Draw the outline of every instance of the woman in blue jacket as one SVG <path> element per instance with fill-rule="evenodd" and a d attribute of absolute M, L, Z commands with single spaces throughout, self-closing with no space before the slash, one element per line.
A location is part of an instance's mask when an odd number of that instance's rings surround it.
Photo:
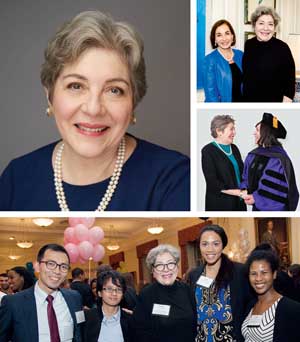
<path fill-rule="evenodd" d="M 232 48 L 236 41 L 235 33 L 231 24 L 226 20 L 223 19 L 216 22 L 213 26 L 210 35 L 210 39 L 213 51 L 204 58 L 204 73 L 203 77 L 205 96 L 205 102 L 242 102 L 242 60 L 243 52 Z"/>

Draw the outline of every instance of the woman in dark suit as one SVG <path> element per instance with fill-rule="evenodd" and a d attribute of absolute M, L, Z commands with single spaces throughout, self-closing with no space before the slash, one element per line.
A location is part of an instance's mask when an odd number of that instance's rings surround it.
<path fill-rule="evenodd" d="M 130 330 L 131 314 L 120 308 L 120 303 L 126 290 L 125 280 L 119 272 L 115 271 L 106 271 L 101 273 L 97 279 L 97 293 L 100 299 L 98 307 L 85 311 L 85 318 L 86 320 L 83 331 L 83 341 L 90 342 L 106 341 L 113 342 L 119 341 L 130 342 L 132 341 L 131 335 L 132 331 L 132 326 Z"/>
<path fill-rule="evenodd" d="M 149 251 L 146 259 L 146 263 L 156 281 L 143 288 L 138 297 L 138 302 L 133 314 L 133 322 L 135 330 L 135 337 L 134 342 L 195 342 L 196 330 L 196 315 L 195 304 L 189 286 L 177 280 L 179 268 L 180 255 L 178 249 L 171 245 L 165 244 L 161 244 Z"/>
<path fill-rule="evenodd" d="M 263 342 L 296 342 L 300 341 L 300 332 L 299 328 L 300 322 L 300 304 L 292 300 L 287 297 L 283 296 L 274 289 L 274 280 L 276 279 L 279 262 L 277 256 L 271 251 L 256 249 L 249 256 L 246 264 L 248 271 L 250 284 L 257 296 L 257 300 L 242 325 L 242 333 L 246 342 L 250 341 Z"/>
<path fill-rule="evenodd" d="M 235 341 L 239 342 L 243 341 L 240 329 L 247 310 L 247 304 L 252 300 L 246 274 L 246 270 L 243 264 L 233 262 L 222 252 L 228 242 L 226 233 L 223 228 L 217 225 L 210 225 L 202 229 L 200 233 L 200 250 L 203 261 L 201 265 L 190 272 L 188 281 L 191 286 L 196 299 L 197 319 L 197 333 L 196 342 L 205 341 Z"/>
<path fill-rule="evenodd" d="M 242 199 L 222 193 L 222 190 L 231 189 L 233 184 L 239 186 L 243 169 L 243 163 L 239 149 L 233 143 L 235 135 L 235 121 L 230 115 L 219 115 L 214 117 L 211 123 L 211 134 L 214 139 L 215 140 L 202 148 L 202 168 L 206 182 L 205 211 L 246 211 L 246 206 Z"/>

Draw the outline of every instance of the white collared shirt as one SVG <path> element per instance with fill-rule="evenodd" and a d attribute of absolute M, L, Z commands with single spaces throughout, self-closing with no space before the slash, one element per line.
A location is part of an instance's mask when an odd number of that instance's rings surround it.
<path fill-rule="evenodd" d="M 120 322 L 120 318 L 121 314 L 120 308 L 119 306 L 117 313 L 109 317 L 105 316 L 105 315 L 102 309 L 103 314 L 103 318 L 102 320 L 100 334 L 98 340 L 98 342 L 124 342 L 124 340 Z"/>
<path fill-rule="evenodd" d="M 50 294 L 54 297 L 53 304 L 54 311 L 55 311 L 58 324 L 59 333 L 61 342 L 71 342 L 73 338 L 74 330 L 74 323 L 68 307 L 63 296 L 61 292 L 57 290 Z M 39 287 L 38 282 L 35 283 L 34 293 L 36 302 L 38 322 L 38 330 L 39 342 L 51 342 L 50 337 L 50 332 L 48 322 L 47 307 L 48 303 L 46 300 L 48 294 Z"/>

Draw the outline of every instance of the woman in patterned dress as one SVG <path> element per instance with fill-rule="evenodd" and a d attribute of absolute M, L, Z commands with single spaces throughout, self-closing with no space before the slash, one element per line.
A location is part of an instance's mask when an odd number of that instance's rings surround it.
<path fill-rule="evenodd" d="M 207 342 L 224 341 L 239 342 L 244 340 L 241 334 L 241 325 L 247 311 L 246 306 L 251 299 L 250 290 L 247 279 L 245 265 L 231 261 L 223 252 L 228 242 L 227 236 L 223 228 L 217 225 L 210 225 L 203 228 L 200 232 L 200 249 L 203 260 L 202 264 L 191 272 L 189 276 L 189 281 L 195 294 L 197 314 L 197 333 L 196 342 L 204 341 Z"/>
<path fill-rule="evenodd" d="M 273 287 L 273 282 L 277 275 L 279 261 L 276 255 L 271 251 L 256 249 L 249 256 L 246 264 L 248 271 L 250 284 L 257 296 L 257 301 L 250 311 L 242 325 L 242 333 L 246 342 L 296 342 L 300 341 L 300 331 L 299 327 L 300 321 L 300 304 L 286 297 L 279 294 Z"/>

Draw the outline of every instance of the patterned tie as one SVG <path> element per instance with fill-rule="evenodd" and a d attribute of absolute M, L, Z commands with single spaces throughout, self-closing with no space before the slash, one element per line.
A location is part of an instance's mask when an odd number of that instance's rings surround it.
<path fill-rule="evenodd" d="M 53 306 L 53 302 L 54 298 L 52 295 L 48 295 L 46 299 L 48 303 L 47 308 L 48 321 L 51 339 L 51 342 L 60 342 L 60 340 L 58 326 L 56 315 Z"/>

